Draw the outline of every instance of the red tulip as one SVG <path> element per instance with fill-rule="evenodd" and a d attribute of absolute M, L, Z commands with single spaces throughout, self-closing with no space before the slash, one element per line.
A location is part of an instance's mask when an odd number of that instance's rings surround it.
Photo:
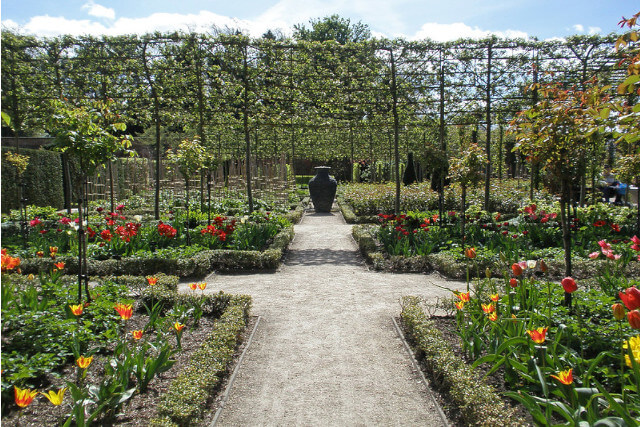
<path fill-rule="evenodd" d="M 510 282 L 510 286 L 513 288 L 517 287 L 518 283 L 517 279 L 513 278 L 511 278 L 509 284 Z"/>
<path fill-rule="evenodd" d="M 626 289 L 624 293 L 619 291 L 619 296 L 626 307 L 630 310 L 634 310 L 640 307 L 640 291 L 634 286 Z"/>
<path fill-rule="evenodd" d="M 562 279 L 561 283 L 566 293 L 572 293 L 576 291 L 577 289 L 577 285 L 574 279 L 570 277 L 564 277 L 566 278 Z"/>
<path fill-rule="evenodd" d="M 515 264 L 512 264 L 511 268 L 515 276 L 519 276 L 522 274 L 523 270 L 521 266 L 517 263 L 513 263 Z"/>
<path fill-rule="evenodd" d="M 636 310 L 628 311 L 627 316 L 630 326 L 634 329 L 640 329 L 640 311 Z"/>

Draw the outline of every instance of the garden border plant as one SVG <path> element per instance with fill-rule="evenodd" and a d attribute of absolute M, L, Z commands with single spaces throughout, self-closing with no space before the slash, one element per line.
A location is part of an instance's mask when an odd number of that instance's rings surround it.
<path fill-rule="evenodd" d="M 373 234 L 377 226 L 372 224 L 357 224 L 352 227 L 352 235 L 366 261 L 377 271 L 383 271 L 407 273 L 426 273 L 435 271 L 451 279 L 465 279 L 465 270 L 460 268 L 461 256 L 458 260 L 447 253 L 434 253 L 422 256 L 418 255 L 407 257 L 399 255 L 389 256 L 385 254 Z M 598 272 L 606 269 L 609 261 L 605 259 L 587 260 L 573 259 L 573 267 L 575 271 L 574 278 L 586 278 L 593 277 Z M 476 258 L 476 265 L 470 272 L 472 276 L 485 276 L 489 268 L 493 277 L 501 277 L 500 268 L 494 260 Z M 544 259 L 548 266 L 548 277 L 563 277 L 564 267 L 562 260 Z M 640 265 L 634 263 L 627 265 L 627 274 L 640 276 Z"/>
<path fill-rule="evenodd" d="M 192 425 L 200 419 L 206 409 L 206 403 L 218 388 L 233 358 L 235 349 L 240 342 L 241 335 L 247 325 L 251 303 L 251 297 L 244 295 L 232 296 L 226 309 L 201 347 L 192 357 L 189 365 L 172 383 L 168 391 L 159 397 L 158 417 L 152 421 L 152 425 L 176 426 L 181 425 Z"/>
<path fill-rule="evenodd" d="M 447 395 L 451 402 L 458 410 L 462 421 L 468 425 L 476 425 L 491 426 L 495 425 L 514 426 L 519 426 L 528 424 L 514 410 L 506 405 L 491 386 L 485 383 L 473 369 L 455 355 L 453 351 L 442 338 L 441 333 L 428 318 L 420 306 L 421 298 L 413 296 L 406 296 L 401 299 L 401 315 L 402 325 L 410 343 L 417 349 L 419 358 L 432 378 L 438 379 L 438 381 L 432 381 L 431 385 L 439 385 L 439 391 Z"/>
<path fill-rule="evenodd" d="M 133 275 L 151 275 L 158 273 L 174 274 L 180 277 L 202 277 L 215 270 L 221 271 L 242 270 L 267 270 L 277 268 L 289 243 L 293 240 L 294 232 L 293 225 L 283 229 L 275 236 L 271 245 L 265 251 L 244 251 L 220 249 L 201 251 L 193 256 L 177 259 L 172 259 L 153 257 L 146 258 L 134 257 L 125 257 L 121 259 L 96 260 L 90 259 L 87 264 L 87 274 L 93 276 L 120 275 L 128 274 Z M 27 274 L 31 273 L 35 274 L 49 271 L 54 261 L 46 258 L 31 258 L 22 260 L 22 271 Z M 78 258 L 57 256 L 56 262 L 64 261 L 67 274 L 72 274 L 78 271 Z"/>

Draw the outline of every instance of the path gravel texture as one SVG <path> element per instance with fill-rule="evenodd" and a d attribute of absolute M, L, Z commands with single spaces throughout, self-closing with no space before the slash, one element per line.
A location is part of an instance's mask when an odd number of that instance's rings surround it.
<path fill-rule="evenodd" d="M 207 291 L 249 294 L 253 299 L 253 314 L 261 317 L 259 326 L 233 384 L 229 398 L 218 419 L 218 426 L 391 426 L 414 425 L 438 426 L 443 424 L 427 388 L 413 367 L 394 326 L 392 318 L 400 313 L 399 299 L 406 295 L 418 295 L 433 299 L 450 295 L 449 289 L 463 289 L 465 284 L 446 280 L 437 275 L 384 273 L 369 271 L 351 236 L 351 226 L 345 223 L 339 212 L 317 213 L 309 211 L 295 228 L 295 238 L 281 268 L 276 273 L 224 275 L 209 276 Z"/>

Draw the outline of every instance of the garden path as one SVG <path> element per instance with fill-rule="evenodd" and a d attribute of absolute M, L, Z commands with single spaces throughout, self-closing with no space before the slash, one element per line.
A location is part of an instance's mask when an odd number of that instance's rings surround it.
<path fill-rule="evenodd" d="M 227 401 L 216 423 L 221 426 L 283 425 L 418 425 L 439 426 L 442 421 L 425 385 L 413 367 L 393 324 L 392 317 L 400 314 L 399 298 L 405 295 L 418 295 L 431 299 L 450 295 L 449 289 L 463 289 L 464 283 L 448 281 L 436 275 L 384 273 L 369 271 L 351 236 L 351 229 L 339 212 L 317 213 L 310 211 L 295 228 L 295 236 L 282 267 L 275 273 L 217 275 L 209 276 L 207 291 L 250 294 L 253 299 L 252 314 L 261 316 L 257 330 L 236 377 Z M 187 284 L 182 284 L 182 291 L 187 291 Z"/>

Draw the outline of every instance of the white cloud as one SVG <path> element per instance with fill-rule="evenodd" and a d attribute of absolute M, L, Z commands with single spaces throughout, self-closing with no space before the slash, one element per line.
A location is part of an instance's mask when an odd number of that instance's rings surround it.
<path fill-rule="evenodd" d="M 574 31 L 578 32 L 579 33 L 583 33 L 584 31 L 584 26 L 580 24 L 577 24 L 572 27 Z"/>
<path fill-rule="evenodd" d="M 471 27 L 463 23 L 459 22 L 450 24 L 426 23 L 412 36 L 408 38 L 412 40 L 430 39 L 436 41 L 450 41 L 462 38 L 480 39 L 493 35 L 503 38 L 527 38 L 528 34 L 524 32 L 515 30 L 495 31 L 483 30 L 477 27 Z"/>
<path fill-rule="evenodd" d="M 602 29 L 599 27 L 589 27 L 588 29 L 588 33 L 589 35 L 593 35 L 598 34 L 602 32 Z"/>
<path fill-rule="evenodd" d="M 93 1 L 89 1 L 89 2 L 83 5 L 81 9 L 88 9 L 88 14 L 95 17 L 102 18 L 106 18 L 111 20 L 115 19 L 115 10 L 95 3 Z"/>
<path fill-rule="evenodd" d="M 22 32 L 43 36 L 53 36 L 63 34 L 68 34 L 76 36 L 83 35 L 104 35 L 141 34 L 157 31 L 163 32 L 178 31 L 196 31 L 205 32 L 210 31 L 215 27 L 222 29 L 230 28 L 243 30 L 257 36 L 263 34 L 254 30 L 263 28 L 251 22 L 227 17 L 206 11 L 202 11 L 197 14 L 187 14 L 155 13 L 145 18 L 120 18 L 108 24 L 89 19 L 83 20 L 68 19 L 63 17 L 39 16 L 33 17 L 21 28 Z M 11 24 L 14 29 L 18 25 L 11 21 L 2 21 L 3 25 Z"/>
<path fill-rule="evenodd" d="M 32 17 L 27 24 L 22 27 L 23 32 L 40 36 L 56 36 L 61 34 L 80 35 L 95 35 L 102 34 L 107 32 L 107 28 L 103 25 L 97 22 L 89 20 L 70 20 L 63 17 L 53 17 L 46 15 L 40 16 Z"/>

